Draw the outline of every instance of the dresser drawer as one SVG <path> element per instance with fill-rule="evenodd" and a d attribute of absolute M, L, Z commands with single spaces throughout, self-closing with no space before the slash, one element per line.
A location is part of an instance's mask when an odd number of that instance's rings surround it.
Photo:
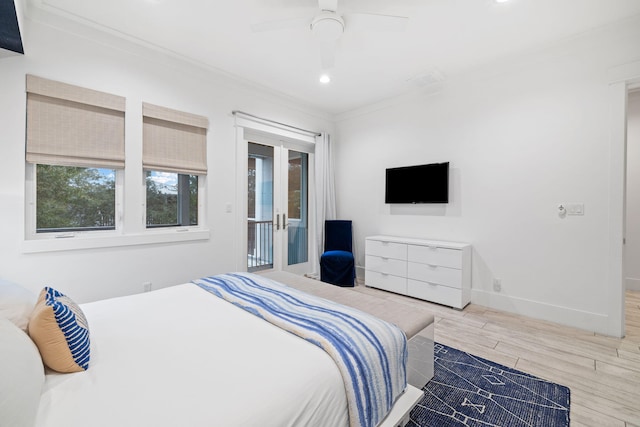
<path fill-rule="evenodd" d="M 365 242 L 365 285 L 461 309 L 470 302 L 471 292 L 471 247 L 468 243 L 442 241 L 392 236 L 376 235 L 367 237 Z"/>
<path fill-rule="evenodd" d="M 463 308 L 462 303 L 462 292 L 460 289 L 456 289 L 449 287 L 436 284 L 423 282 L 409 279 L 407 285 L 407 295 L 445 305 L 461 309 Z"/>
<path fill-rule="evenodd" d="M 368 270 L 365 270 L 365 285 L 401 294 L 406 294 L 407 288 L 407 278 L 382 273 Z"/>
<path fill-rule="evenodd" d="M 407 260 L 407 245 L 402 243 L 389 242 L 376 240 L 366 240 L 365 245 L 365 252 L 367 255 L 371 255 L 402 260 Z"/>
<path fill-rule="evenodd" d="M 460 269 L 462 268 L 462 250 L 443 248 L 434 246 L 408 245 L 408 261 L 438 266 L 441 266 Z"/>
<path fill-rule="evenodd" d="M 406 277 L 407 273 L 407 261 L 378 256 L 366 255 L 365 260 L 365 266 L 366 270 L 398 276 Z"/>
<path fill-rule="evenodd" d="M 460 289 L 462 286 L 462 270 L 447 267 L 435 266 L 412 262 L 408 262 L 407 277 L 411 279 L 438 284 Z"/>

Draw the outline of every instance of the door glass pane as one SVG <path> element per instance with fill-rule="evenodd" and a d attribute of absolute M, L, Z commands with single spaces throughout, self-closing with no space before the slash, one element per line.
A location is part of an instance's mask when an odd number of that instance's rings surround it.
<path fill-rule="evenodd" d="M 273 174 L 274 148 L 268 146 L 252 143 L 248 143 L 248 215 L 247 268 L 249 272 L 273 267 Z"/>
<path fill-rule="evenodd" d="M 298 264 L 308 261 L 308 154 L 289 150 L 288 167 L 288 257 L 288 265 Z"/>

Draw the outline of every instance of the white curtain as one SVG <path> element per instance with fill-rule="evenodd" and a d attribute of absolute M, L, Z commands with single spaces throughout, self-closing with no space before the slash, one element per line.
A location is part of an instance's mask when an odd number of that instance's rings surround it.
<path fill-rule="evenodd" d="M 334 185 L 333 165 L 330 138 L 330 134 L 324 133 L 316 137 L 315 151 L 316 197 L 316 241 L 318 249 L 318 258 L 316 261 L 316 271 L 319 271 L 319 257 L 323 252 L 324 246 L 324 224 L 325 220 L 336 219 L 335 184 Z"/>

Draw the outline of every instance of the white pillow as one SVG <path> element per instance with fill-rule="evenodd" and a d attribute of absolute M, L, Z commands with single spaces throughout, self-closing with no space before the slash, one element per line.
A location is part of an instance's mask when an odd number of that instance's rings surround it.
<path fill-rule="evenodd" d="M 36 303 L 37 297 L 34 293 L 17 284 L 0 279 L 0 318 L 5 318 L 10 320 L 25 332 L 29 322 L 30 315 Z"/>
<path fill-rule="evenodd" d="M 0 353 L 2 361 L 0 365 L 0 419 L 2 426 L 13 427 L 30 427 L 34 425 L 44 381 L 44 367 L 37 348 L 27 334 L 10 321 L 4 318 L 0 318 Z"/>

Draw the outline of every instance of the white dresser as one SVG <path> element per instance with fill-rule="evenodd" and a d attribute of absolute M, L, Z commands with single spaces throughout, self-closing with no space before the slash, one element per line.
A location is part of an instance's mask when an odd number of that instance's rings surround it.
<path fill-rule="evenodd" d="M 366 238 L 365 253 L 365 285 L 461 309 L 470 302 L 471 286 L 471 244 L 388 236 L 371 236 Z"/>

